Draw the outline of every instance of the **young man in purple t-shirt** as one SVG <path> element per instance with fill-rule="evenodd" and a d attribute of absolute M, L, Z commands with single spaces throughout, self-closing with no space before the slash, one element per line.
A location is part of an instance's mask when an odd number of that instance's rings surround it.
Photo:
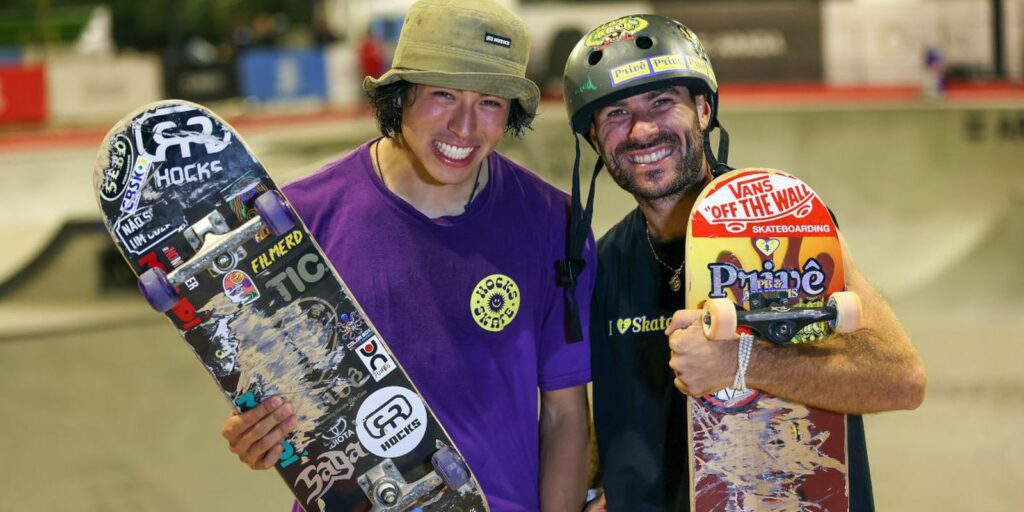
<path fill-rule="evenodd" d="M 507 130 L 519 135 L 535 114 L 539 95 L 538 86 L 524 77 L 530 43 L 523 20 L 489 0 L 422 0 L 408 11 L 391 70 L 379 78 L 367 77 L 364 82 L 384 137 L 370 141 L 317 173 L 284 187 L 285 193 L 465 457 L 480 482 L 492 511 L 580 511 L 585 493 L 587 410 L 585 387 L 590 378 L 588 340 L 568 344 L 569 294 L 575 293 L 580 323 L 586 326 L 595 266 L 592 239 L 587 245 L 575 290 L 560 287 L 557 264 L 565 255 L 569 197 L 493 150 Z M 290 405 L 273 397 L 251 411 L 228 418 L 222 429 L 233 453 L 255 470 L 272 467 L 280 454 L 281 441 L 297 422 Z"/>

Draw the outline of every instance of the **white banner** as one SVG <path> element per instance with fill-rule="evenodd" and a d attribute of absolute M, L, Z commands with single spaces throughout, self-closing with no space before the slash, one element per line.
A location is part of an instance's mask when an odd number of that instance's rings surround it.
<path fill-rule="evenodd" d="M 113 121 L 118 119 L 141 105 L 161 99 L 163 95 L 161 63 L 156 55 L 106 56 L 87 56 L 71 54 L 51 56 L 46 61 L 46 82 L 49 105 L 50 119 L 57 123 L 91 123 Z"/>

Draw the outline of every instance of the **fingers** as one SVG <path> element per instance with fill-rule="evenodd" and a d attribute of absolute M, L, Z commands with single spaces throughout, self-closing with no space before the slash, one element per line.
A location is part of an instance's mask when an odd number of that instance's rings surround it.
<path fill-rule="evenodd" d="M 665 331 L 665 335 L 671 335 L 674 331 L 687 328 L 701 317 L 702 311 L 695 309 L 683 309 L 675 312 L 668 326 Z"/>
<path fill-rule="evenodd" d="M 224 424 L 222 428 L 222 436 L 230 442 L 238 439 L 255 424 L 281 407 L 284 403 L 283 398 L 275 396 L 265 400 L 252 409 L 243 413 L 232 415 Z"/>
<path fill-rule="evenodd" d="M 692 396 L 689 390 L 686 386 L 683 380 L 677 375 L 673 382 L 674 385 L 679 392 L 685 395 L 690 395 Z"/>
<path fill-rule="evenodd" d="M 222 435 L 229 443 L 229 450 L 238 456 L 241 461 L 254 469 L 266 469 L 273 466 L 283 450 L 281 444 L 288 433 L 298 425 L 298 418 L 294 413 L 294 407 L 279 397 L 272 397 L 251 410 L 231 417 L 222 426 Z"/>
<path fill-rule="evenodd" d="M 254 469 L 266 469 L 272 466 L 278 457 L 272 457 L 270 464 L 266 464 L 263 459 L 267 458 L 272 450 L 280 450 L 281 445 L 287 435 L 298 423 L 298 418 L 292 414 L 292 408 L 291 404 L 285 404 L 276 411 L 259 422 L 243 436 L 239 446 L 249 446 L 243 451 L 237 452 L 242 461 Z"/>
<path fill-rule="evenodd" d="M 274 444 L 272 448 L 254 465 L 250 465 L 251 468 L 259 470 L 268 469 L 274 466 L 280 458 L 283 452 L 282 444 L 279 442 Z"/>

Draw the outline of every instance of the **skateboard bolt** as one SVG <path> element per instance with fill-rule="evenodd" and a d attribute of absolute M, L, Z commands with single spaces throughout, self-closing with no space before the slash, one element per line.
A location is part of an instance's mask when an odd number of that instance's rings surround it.
<path fill-rule="evenodd" d="M 393 482 L 382 482 L 376 486 L 375 493 L 379 501 L 380 502 L 386 505 L 392 505 L 398 501 L 399 493 L 399 487 Z"/>
<path fill-rule="evenodd" d="M 218 256 L 216 260 L 216 264 L 221 268 L 226 268 L 232 263 L 231 258 L 228 254 L 223 254 Z"/>

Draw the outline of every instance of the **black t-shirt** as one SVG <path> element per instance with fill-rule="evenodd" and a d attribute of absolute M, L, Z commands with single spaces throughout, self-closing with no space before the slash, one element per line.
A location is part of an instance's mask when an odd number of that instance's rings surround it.
<path fill-rule="evenodd" d="M 684 292 L 672 292 L 668 284 L 673 272 L 654 259 L 647 238 L 644 218 L 637 208 L 598 241 L 598 269 L 591 311 L 592 366 L 594 414 L 603 485 L 611 512 L 684 511 L 689 509 L 686 419 L 686 399 L 673 385 L 674 375 L 668 366 L 669 350 L 664 331 L 674 312 L 684 307 Z M 848 461 L 852 511 L 874 511 L 862 417 L 847 415 Z M 684 239 L 662 244 L 653 239 L 654 248 L 661 260 L 674 269 L 683 261 Z"/>

